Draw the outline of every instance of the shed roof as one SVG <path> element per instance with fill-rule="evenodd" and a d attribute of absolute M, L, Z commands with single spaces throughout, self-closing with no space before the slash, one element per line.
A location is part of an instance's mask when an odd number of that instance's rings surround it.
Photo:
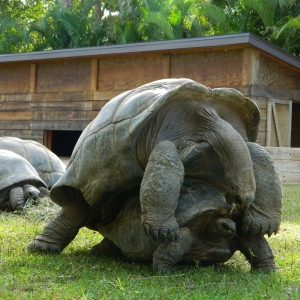
<path fill-rule="evenodd" d="M 297 57 L 251 33 L 241 33 L 239 34 L 235 34 L 205 37 L 173 40 L 124 44 L 78 48 L 65 49 L 12 54 L 4 54 L 0 55 L 0 62 L 40 61 L 45 60 L 73 58 L 80 58 L 107 55 L 134 54 L 140 53 L 162 51 L 182 50 L 221 47 L 237 46 L 241 45 L 247 47 L 254 47 L 291 65 L 296 68 L 300 69 L 300 58 Z"/>

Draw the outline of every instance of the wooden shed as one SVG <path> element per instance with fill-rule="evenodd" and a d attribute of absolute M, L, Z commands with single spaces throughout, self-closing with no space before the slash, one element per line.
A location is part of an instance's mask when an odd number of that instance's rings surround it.
<path fill-rule="evenodd" d="M 32 139 L 44 144 L 58 155 L 69 156 L 80 133 L 110 99 L 120 93 L 158 79 L 187 77 L 210 87 L 230 87 L 235 88 L 256 101 L 261 111 L 261 120 L 258 139 L 258 143 L 267 147 L 270 152 L 280 160 L 284 157 L 293 163 L 285 173 L 297 173 L 286 175 L 286 181 L 300 181 L 300 145 L 300 59 L 249 33 L 188 39 L 82 48 L 0 55 L 0 136 L 14 136 L 26 139 Z M 274 147 L 281 147 L 280 154 Z"/>

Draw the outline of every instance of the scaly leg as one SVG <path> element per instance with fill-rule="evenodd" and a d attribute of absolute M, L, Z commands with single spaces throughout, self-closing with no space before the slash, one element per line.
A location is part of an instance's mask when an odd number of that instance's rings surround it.
<path fill-rule="evenodd" d="M 63 207 L 59 215 L 51 222 L 44 228 L 43 232 L 34 239 L 28 246 L 28 252 L 49 253 L 59 253 L 74 239 L 78 232 L 81 227 L 85 226 L 89 222 L 93 215 L 93 211 L 90 206 L 86 203 L 79 192 L 71 203 Z"/>
<path fill-rule="evenodd" d="M 263 236 L 259 236 L 251 237 L 247 235 L 243 236 L 239 236 L 238 241 L 239 245 L 239 249 L 245 256 L 250 263 L 252 271 L 256 271 L 269 272 L 275 271 L 276 267 L 273 253 L 267 241 Z"/>
<path fill-rule="evenodd" d="M 193 236 L 191 232 L 188 228 L 182 227 L 179 231 L 179 235 L 178 239 L 174 242 L 164 243 L 159 246 L 156 250 L 153 255 L 153 270 L 163 274 L 169 272 L 173 267 L 181 258 L 184 255 L 189 251 L 192 245 L 193 241 Z"/>
<path fill-rule="evenodd" d="M 9 193 L 9 200 L 12 211 L 22 211 L 24 207 L 25 203 L 24 192 L 22 187 L 16 187 L 12 189 L 11 189 Z"/>
<path fill-rule="evenodd" d="M 142 213 L 142 225 L 147 235 L 151 235 L 156 242 L 159 238 L 163 241 L 176 241 L 178 234 L 178 225 L 174 215 L 178 202 L 180 191 L 184 176 L 184 168 L 176 149 L 175 145 L 169 141 L 163 141 L 156 145 L 150 156 L 141 185 L 140 194 L 140 198 Z"/>

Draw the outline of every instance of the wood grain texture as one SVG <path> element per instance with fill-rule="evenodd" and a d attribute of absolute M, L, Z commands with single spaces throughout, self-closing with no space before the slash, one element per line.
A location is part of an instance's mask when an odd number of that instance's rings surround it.
<path fill-rule="evenodd" d="M 299 89 L 300 73 L 291 68 L 289 68 L 268 56 L 262 54 L 260 61 L 260 79 L 259 84 L 265 86 L 272 86 L 277 88 L 282 87 L 280 88 L 293 89 Z"/>
<path fill-rule="evenodd" d="M 83 59 L 79 60 L 67 60 L 59 61 L 39 62 L 37 65 L 37 73 L 36 92 L 54 92 L 77 91 L 85 91 L 90 89 L 91 62 L 90 59 Z"/>
<path fill-rule="evenodd" d="M 42 102 L 55 101 L 62 102 L 60 101 L 68 102 L 73 101 L 71 102 L 77 101 L 92 100 L 93 96 L 93 92 L 91 91 L 75 91 L 69 90 L 71 91 L 59 92 L 46 92 L 34 93 L 30 94 L 31 101 L 36 102 L 40 101 Z"/>
<path fill-rule="evenodd" d="M 30 73 L 29 77 L 30 75 L 29 82 L 29 92 L 34 93 L 36 90 L 36 63 L 32 63 L 31 65 L 30 63 Z"/>
<path fill-rule="evenodd" d="M 31 94 L 29 93 L 10 93 L 12 94 L 6 93 L 1 93 L 0 96 L 0 102 L 11 102 L 15 101 L 18 102 L 22 102 L 31 101 Z"/>
<path fill-rule="evenodd" d="M 23 130 L 17 129 L 18 130 L 12 129 L 0 129 L 0 136 L 11 136 L 20 138 L 25 139 L 38 140 L 42 140 L 43 138 L 43 131 L 39 129 L 40 130 L 35 130 L 21 129 Z"/>
<path fill-rule="evenodd" d="M 72 110 L 92 110 L 92 101 L 88 101 L 64 102 L 49 101 L 47 102 L 31 102 L 31 109 L 34 110 L 67 110 L 65 111 Z"/>
<path fill-rule="evenodd" d="M 259 70 L 259 65 L 260 53 L 259 51 L 252 48 L 245 48 L 243 51 L 242 72 L 242 84 L 245 85 L 258 84 L 260 75 Z"/>
<path fill-rule="evenodd" d="M 46 120 L 44 121 L 57 120 L 62 121 L 66 120 L 83 121 L 90 121 L 92 120 L 94 116 L 93 112 L 89 110 L 87 111 L 72 111 L 74 110 L 69 111 L 61 110 L 63 111 L 58 110 L 58 111 L 54 110 L 48 111 L 50 110 L 43 110 L 39 111 L 33 111 L 32 114 L 32 120 L 41 120 L 39 121 Z"/>
<path fill-rule="evenodd" d="M 98 90 L 104 91 L 109 90 L 127 90 L 135 88 L 147 83 L 164 78 L 164 68 L 162 67 L 164 63 L 164 59 L 163 55 L 153 54 L 146 54 L 142 55 L 133 55 L 110 57 L 99 59 L 98 78 Z"/>
<path fill-rule="evenodd" d="M 86 126 L 91 122 L 89 121 L 83 120 L 79 121 L 69 120 L 56 120 L 50 121 L 46 120 L 38 121 L 40 120 L 36 120 L 31 122 L 31 129 L 36 130 L 42 129 L 45 130 L 80 130 L 80 131 L 84 130 Z"/>
<path fill-rule="evenodd" d="M 290 89 L 274 87 L 258 85 L 252 85 L 251 88 L 251 95 L 257 97 L 278 98 L 278 99 L 287 100 L 291 100 L 300 101 L 300 89 Z"/>
<path fill-rule="evenodd" d="M 93 100 L 103 100 L 107 101 L 110 100 L 120 94 L 124 92 L 126 92 L 126 90 L 112 90 L 110 91 L 94 91 L 93 96 Z"/>
<path fill-rule="evenodd" d="M 21 63 L 15 64 L 17 63 L 14 63 L 10 64 L 2 64 L 0 70 L 0 93 L 16 93 L 29 92 L 30 64 Z"/>
<path fill-rule="evenodd" d="M 274 163 L 284 183 L 285 182 L 296 182 L 300 183 L 300 148 L 278 147 L 265 147 L 265 150 L 270 153 L 274 160 Z"/>
<path fill-rule="evenodd" d="M 0 127 L 2 130 L 6 130 L 8 129 L 12 130 L 21 129 L 30 129 L 30 125 L 31 123 L 30 119 L 26 120 L 18 120 L 20 119 L 14 120 L 5 120 L 1 119 L 0 122 Z"/>
<path fill-rule="evenodd" d="M 90 90 L 93 91 L 97 90 L 98 78 L 98 59 L 94 58 L 92 59 L 91 60 L 91 66 L 90 83 Z"/>
<path fill-rule="evenodd" d="M 184 77 L 190 78 L 207 86 L 214 87 L 218 87 L 222 86 L 226 87 L 231 86 L 237 86 L 242 85 L 242 72 L 243 50 L 239 48 L 239 50 L 226 51 L 194 52 L 188 53 L 172 54 L 171 67 L 171 77 L 177 78 Z"/>

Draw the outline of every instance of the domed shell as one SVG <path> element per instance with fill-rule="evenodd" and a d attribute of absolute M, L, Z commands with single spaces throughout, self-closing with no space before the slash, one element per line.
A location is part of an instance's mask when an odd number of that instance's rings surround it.
<path fill-rule="evenodd" d="M 189 79 L 183 78 L 179 79 L 168 79 L 156 81 L 126 92 L 110 100 L 102 109 L 94 120 L 84 130 L 76 144 L 65 173 L 62 177 L 54 186 L 51 191 L 51 199 L 63 207 L 69 200 L 69 187 L 79 190 L 87 202 L 94 207 L 99 207 L 105 205 L 109 207 L 113 205 L 118 193 L 131 188 L 139 184 L 144 172 L 140 166 L 136 156 L 136 145 L 139 132 L 145 123 L 161 109 L 168 104 L 180 101 L 184 104 L 186 100 L 193 100 L 193 103 L 211 107 L 226 121 L 230 123 L 241 135 L 247 141 L 255 141 L 257 137 L 258 127 L 260 116 L 258 108 L 252 100 L 245 97 L 239 92 L 230 88 L 211 89 Z"/>
<path fill-rule="evenodd" d="M 19 155 L 11 151 L 5 150 L 0 150 L 0 166 L 1 164 L 0 173 L 0 200 L 3 200 L 4 192 L 7 188 L 11 188 L 15 186 L 21 186 L 27 183 L 37 187 L 43 187 L 47 188 L 46 184 L 39 176 L 37 172 L 29 162 L 25 159 Z"/>
<path fill-rule="evenodd" d="M 0 149 L 8 150 L 13 152 L 21 156 L 30 162 L 30 163 L 36 170 L 43 181 L 47 184 L 48 188 L 52 187 L 55 182 L 62 176 L 65 171 L 65 166 L 63 162 L 51 151 L 47 148 L 41 144 L 35 141 L 31 140 L 25 140 L 18 138 L 5 136 L 7 137 L 0 137 Z"/>
<path fill-rule="evenodd" d="M 186 225 L 193 220 L 193 224 L 197 223 L 205 225 L 205 219 L 210 219 L 215 216 L 225 217 L 229 217 L 230 213 L 233 207 L 227 203 L 225 197 L 213 186 L 206 182 L 190 177 L 185 177 L 184 182 L 181 188 L 180 193 L 178 204 L 175 212 L 175 216 L 180 227 L 182 227 Z"/>

